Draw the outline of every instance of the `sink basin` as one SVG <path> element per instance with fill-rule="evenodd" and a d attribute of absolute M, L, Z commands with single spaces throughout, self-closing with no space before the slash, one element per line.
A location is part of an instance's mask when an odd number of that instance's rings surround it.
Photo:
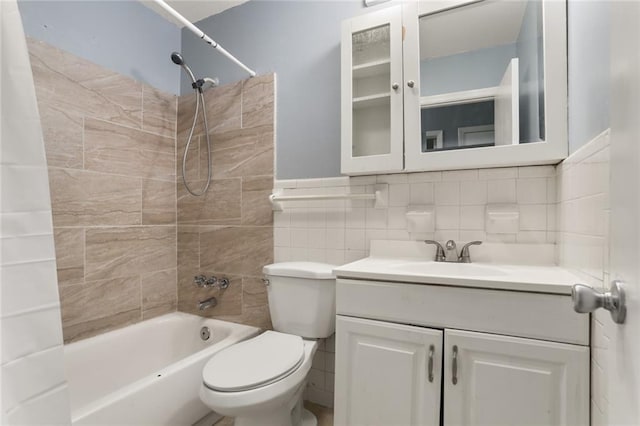
<path fill-rule="evenodd" d="M 464 277 L 472 278 L 477 277 L 502 276 L 507 275 L 506 271 L 487 265 L 482 265 L 463 263 L 429 262 L 402 262 L 388 267 L 391 269 L 396 270 L 400 273 L 405 273 L 431 275 L 440 275 Z"/>

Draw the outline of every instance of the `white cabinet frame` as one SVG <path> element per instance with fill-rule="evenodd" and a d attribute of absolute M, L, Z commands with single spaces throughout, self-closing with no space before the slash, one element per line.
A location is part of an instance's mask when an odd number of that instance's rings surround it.
<path fill-rule="evenodd" d="M 336 323 L 336 352 L 341 355 L 336 357 L 335 414 L 335 426 L 385 426 L 390 425 L 439 426 L 441 397 L 443 330 L 438 330 L 337 315 Z"/>
<path fill-rule="evenodd" d="M 469 425 L 473 424 L 490 425 L 518 424 L 523 425 L 589 425 L 589 347 L 473 332 L 447 329 L 445 333 L 443 416 L 445 426 Z"/>
<path fill-rule="evenodd" d="M 555 164 L 566 158 L 568 151 L 567 116 L 567 96 L 566 1 L 546 0 L 542 1 L 544 74 L 545 141 L 522 144 L 474 148 L 458 150 L 423 153 L 421 149 L 420 94 L 419 21 L 420 16 L 478 2 L 466 0 L 423 1 L 403 3 L 403 23 L 406 28 L 406 37 L 404 43 L 404 82 L 405 152 L 405 171 L 444 170 L 548 164 Z M 405 83 L 411 80 L 415 82 L 412 88 Z"/>
<path fill-rule="evenodd" d="M 396 172 L 404 170 L 403 155 L 404 151 L 403 140 L 403 103 L 402 86 L 403 82 L 402 69 L 402 54 L 403 50 L 402 39 L 402 11 L 401 6 L 397 5 L 348 20 L 343 22 L 342 27 L 341 58 L 341 115 L 342 122 L 341 129 L 341 173 L 349 175 Z M 354 68 L 352 62 L 352 34 L 385 25 L 389 25 L 390 31 L 390 80 L 388 86 L 390 102 L 390 152 L 386 154 L 359 156 L 353 156 L 353 109 L 354 105 L 353 84 L 353 76 Z M 399 87 L 397 90 L 392 89 L 392 83 L 398 83 Z M 368 99 L 361 99 L 360 103 L 368 101 Z M 375 102 L 376 98 L 369 100 Z"/>

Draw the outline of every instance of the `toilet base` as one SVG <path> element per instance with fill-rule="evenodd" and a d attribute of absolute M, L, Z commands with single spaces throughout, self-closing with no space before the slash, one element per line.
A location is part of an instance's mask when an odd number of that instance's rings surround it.
<path fill-rule="evenodd" d="M 317 426 L 317 420 L 314 414 L 303 407 L 303 401 L 302 397 L 306 382 L 306 379 L 302 385 L 298 388 L 289 403 L 274 410 L 261 412 L 246 416 L 237 416 L 234 420 L 234 426 Z"/>
<path fill-rule="evenodd" d="M 234 426 L 285 426 L 317 426 L 317 419 L 314 414 L 308 410 L 303 408 L 297 423 L 290 412 L 285 412 L 281 411 L 268 413 L 261 413 L 260 416 L 250 416 L 236 417 L 234 420 Z"/>
<path fill-rule="evenodd" d="M 301 426 L 317 426 L 317 419 L 315 415 L 307 409 L 303 408 L 301 424 Z"/>

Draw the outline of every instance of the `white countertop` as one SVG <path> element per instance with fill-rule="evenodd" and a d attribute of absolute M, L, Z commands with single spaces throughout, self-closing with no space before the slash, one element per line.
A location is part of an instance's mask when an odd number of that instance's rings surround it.
<path fill-rule="evenodd" d="M 452 286 L 570 295 L 572 285 L 581 282 L 579 278 L 566 269 L 551 264 L 553 256 L 545 252 L 553 248 L 530 245 L 505 245 L 512 247 L 508 250 L 504 250 L 505 244 L 485 245 L 482 250 L 475 250 L 479 261 L 468 264 L 436 262 L 432 261 L 435 250 L 420 242 L 373 241 L 371 249 L 371 256 L 336 268 L 334 272 L 338 278 L 364 279 L 422 284 L 436 284 Z M 471 253 L 473 259 L 474 247 Z"/>

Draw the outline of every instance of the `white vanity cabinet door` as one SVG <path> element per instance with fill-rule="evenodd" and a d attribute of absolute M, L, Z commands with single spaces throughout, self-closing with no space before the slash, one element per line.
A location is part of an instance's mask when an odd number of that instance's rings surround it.
<path fill-rule="evenodd" d="M 401 6 L 393 6 L 342 22 L 341 61 L 341 173 L 351 175 L 402 171 L 404 166 L 403 127 L 402 25 Z"/>
<path fill-rule="evenodd" d="M 413 425 L 439 425 L 441 389 L 442 341 L 443 332 L 439 330 L 347 317 L 337 316 L 336 329 L 336 360 L 334 421 L 336 426 Z"/>
<path fill-rule="evenodd" d="M 589 425 L 589 347 L 472 332 L 445 330 L 444 393 L 444 426 L 477 425 L 497 426 L 506 425 Z"/>

